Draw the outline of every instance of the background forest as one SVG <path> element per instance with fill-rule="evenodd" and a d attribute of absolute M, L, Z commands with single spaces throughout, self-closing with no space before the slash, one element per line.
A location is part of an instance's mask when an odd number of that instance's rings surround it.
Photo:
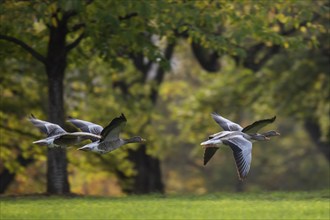
<path fill-rule="evenodd" d="M 52 194 L 73 193 L 96 195 L 142 194 L 155 192 L 166 193 L 203 193 L 219 191 L 302 190 L 323 189 L 329 187 L 330 137 L 329 103 L 330 77 L 329 2 L 325 0 L 273 1 L 199 1 L 161 0 L 157 1 L 109 0 L 91 0 L 17 1 L 0 1 L 0 75 L 1 89 L 0 122 L 0 193 L 11 194 L 48 192 Z M 73 125 L 64 122 L 68 115 L 105 126 L 114 118 L 124 113 L 128 120 L 122 136 L 142 135 L 148 143 L 128 145 L 106 155 L 76 151 L 76 145 L 68 149 L 50 149 L 31 144 L 44 136 L 27 119 L 31 113 L 41 119 L 60 124 L 68 131 L 75 131 Z M 242 183 L 238 180 L 231 149 L 221 148 L 207 166 L 203 167 L 203 151 L 200 145 L 210 134 L 220 131 L 219 126 L 210 117 L 210 112 L 217 112 L 227 118 L 244 126 L 261 119 L 277 116 L 276 122 L 266 127 L 278 131 L 282 134 L 268 142 L 254 144 L 252 164 L 248 178 Z"/>

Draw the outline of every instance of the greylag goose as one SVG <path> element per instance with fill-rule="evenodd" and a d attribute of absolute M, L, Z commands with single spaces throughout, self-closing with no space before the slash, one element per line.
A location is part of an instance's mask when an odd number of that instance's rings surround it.
<path fill-rule="evenodd" d="M 202 142 L 201 145 L 205 147 L 204 158 L 204 164 L 205 166 L 222 144 L 229 146 L 233 151 L 233 153 L 236 164 L 238 175 L 240 180 L 243 180 L 247 175 L 249 171 L 252 157 L 251 155 L 252 151 L 252 142 L 256 141 L 269 140 L 269 137 L 281 135 L 275 131 L 270 131 L 259 134 L 257 131 L 268 124 L 274 122 L 276 118 L 275 117 L 254 122 L 254 123 L 244 128 L 237 124 L 226 119 L 215 113 L 211 113 L 213 118 L 225 131 L 220 132 L 209 136 L 209 140 Z"/>
<path fill-rule="evenodd" d="M 119 135 L 121 131 L 126 124 L 127 120 L 123 113 L 120 116 L 113 119 L 109 124 L 109 125 L 104 128 L 101 133 L 101 139 L 99 140 L 86 145 L 80 148 L 77 149 L 79 150 L 96 152 L 102 154 L 108 153 L 126 144 L 132 143 L 136 143 L 145 142 L 145 139 L 141 138 L 142 137 L 137 136 L 127 139 L 123 139 L 119 137 Z"/>
<path fill-rule="evenodd" d="M 49 148 L 58 147 L 64 147 L 75 144 L 79 143 L 84 140 L 89 139 L 93 139 L 93 140 L 102 138 L 98 135 L 85 132 L 76 132 L 70 133 L 66 132 L 63 128 L 56 124 L 55 124 L 45 121 L 38 119 L 32 114 L 30 115 L 29 121 L 41 131 L 47 135 L 47 138 L 32 142 L 35 144 L 48 146 Z"/>

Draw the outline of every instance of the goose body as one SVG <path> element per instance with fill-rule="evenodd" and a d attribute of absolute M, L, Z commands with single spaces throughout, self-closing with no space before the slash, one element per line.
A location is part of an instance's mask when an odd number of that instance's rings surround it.
<path fill-rule="evenodd" d="M 266 140 L 270 139 L 265 135 L 256 133 L 257 134 L 247 134 L 240 131 L 223 131 L 221 132 L 220 132 L 215 135 L 210 136 L 209 140 L 206 141 L 201 143 L 204 147 L 211 145 L 212 147 L 216 146 L 220 147 L 221 144 L 225 144 L 223 142 L 227 140 L 230 140 L 237 137 L 241 137 L 247 140 L 252 142 L 257 141 Z"/>
<path fill-rule="evenodd" d="M 42 145 L 44 145 L 50 148 L 59 147 L 65 147 L 79 143 L 84 140 L 89 139 L 99 139 L 102 137 L 99 135 L 93 134 L 85 132 L 76 132 L 70 133 L 66 132 L 63 128 L 56 124 L 45 121 L 38 119 L 32 114 L 29 120 L 29 121 L 41 131 L 47 135 L 47 138 L 46 138 L 32 142 L 35 144 Z"/>
<path fill-rule="evenodd" d="M 237 169 L 239 179 L 242 180 L 246 177 L 250 169 L 251 162 L 252 158 L 252 142 L 257 141 L 269 140 L 271 136 L 276 136 L 281 135 L 275 131 L 270 131 L 262 133 L 257 133 L 259 129 L 275 121 L 276 117 L 275 117 L 254 122 L 254 123 L 244 128 L 237 124 L 215 113 L 212 114 L 213 119 L 225 130 L 209 136 L 209 140 L 202 142 L 201 145 L 205 148 L 204 155 L 204 164 L 205 166 L 213 156 L 220 146 L 224 145 L 228 146 L 232 149 Z"/>
<path fill-rule="evenodd" d="M 86 151 L 90 151 L 102 154 L 108 153 L 126 144 L 133 143 L 138 143 L 146 141 L 142 138 L 138 136 L 127 139 L 123 139 L 119 137 L 119 135 L 121 131 L 126 124 L 127 120 L 123 113 L 121 116 L 114 118 L 100 133 L 101 139 L 95 141 L 80 148 L 77 149 L 79 150 Z M 91 122 L 80 120 L 80 124 L 76 121 L 72 121 L 72 123 L 82 130 L 85 128 L 87 129 L 88 125 L 87 127 L 86 125 Z M 91 128 L 92 127 L 95 127 L 96 124 L 89 124 Z"/>

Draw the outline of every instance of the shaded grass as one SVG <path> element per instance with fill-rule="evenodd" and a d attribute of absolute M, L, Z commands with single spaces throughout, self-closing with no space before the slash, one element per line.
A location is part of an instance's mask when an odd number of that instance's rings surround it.
<path fill-rule="evenodd" d="M 289 192 L 235 193 L 221 193 L 202 195 L 178 195 L 164 196 L 160 195 L 138 196 L 130 196 L 117 198 L 107 197 L 96 197 L 82 196 L 70 197 L 50 196 L 4 197 L 0 198 L 0 215 L 1 219 L 330 219 L 330 204 L 329 189 L 324 191 L 306 192 Z"/>

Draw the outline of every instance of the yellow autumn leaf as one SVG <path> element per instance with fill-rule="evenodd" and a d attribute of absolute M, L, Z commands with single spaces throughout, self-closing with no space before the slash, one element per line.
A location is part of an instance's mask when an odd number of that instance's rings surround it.
<path fill-rule="evenodd" d="M 280 30 L 280 29 L 279 25 L 274 25 L 272 28 L 273 31 L 275 32 L 279 32 Z"/>
<path fill-rule="evenodd" d="M 303 27 L 300 27 L 300 31 L 304 33 L 308 32 L 307 31 L 307 28 L 305 26 L 301 26 Z"/>
<path fill-rule="evenodd" d="M 288 17 L 287 17 L 283 14 L 282 13 L 277 15 L 277 19 L 282 23 L 286 23 L 288 21 Z"/>

